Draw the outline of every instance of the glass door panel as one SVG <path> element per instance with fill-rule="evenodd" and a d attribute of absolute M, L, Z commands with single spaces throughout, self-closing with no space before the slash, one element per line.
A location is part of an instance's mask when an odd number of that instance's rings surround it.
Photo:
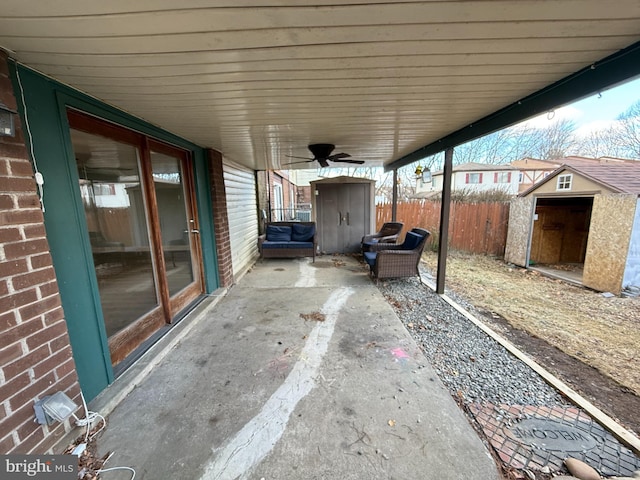
<path fill-rule="evenodd" d="M 100 303 L 112 364 L 116 365 L 158 330 L 175 319 L 177 314 L 203 294 L 202 260 L 195 204 L 194 181 L 187 151 L 168 145 L 135 132 L 69 109 L 70 132 L 79 178 L 79 184 L 96 274 Z"/>
<path fill-rule="evenodd" d="M 141 317 L 159 306 L 154 271 L 153 259 L 150 248 L 145 196 L 141 187 L 138 148 L 104 137 L 71 129 L 71 137 L 77 164 L 81 193 L 92 251 L 106 332 L 110 340 L 133 324 Z"/>
<path fill-rule="evenodd" d="M 152 173 L 159 219 L 165 268 L 169 290 L 169 295 L 173 296 L 195 281 L 191 247 L 191 235 L 198 234 L 194 224 L 195 220 L 188 215 L 187 195 L 183 181 L 181 163 L 179 159 L 162 153 L 151 152 Z"/>

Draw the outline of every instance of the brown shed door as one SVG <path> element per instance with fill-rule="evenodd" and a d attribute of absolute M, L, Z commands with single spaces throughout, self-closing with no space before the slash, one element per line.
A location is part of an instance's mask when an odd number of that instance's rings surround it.
<path fill-rule="evenodd" d="M 188 152 L 74 111 L 68 111 L 71 136 L 79 177 L 79 184 L 93 257 L 101 309 L 113 366 L 117 364 L 163 326 L 172 322 L 176 315 L 203 292 L 202 265 L 192 174 Z"/>

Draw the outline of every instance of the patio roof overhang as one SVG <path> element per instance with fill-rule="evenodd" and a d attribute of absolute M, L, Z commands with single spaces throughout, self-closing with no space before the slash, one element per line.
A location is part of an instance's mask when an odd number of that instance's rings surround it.
<path fill-rule="evenodd" d="M 228 158 L 255 170 L 281 168 L 290 160 L 286 155 L 308 156 L 308 143 L 329 143 L 370 165 L 393 169 L 616 84 L 640 74 L 640 3 L 636 0 L 495 0 L 439 1 L 329 0 L 319 1 L 197 0 L 184 5 L 166 0 L 55 2 L 30 3 L 19 0 L 4 0 L 0 20 L 0 43 L 17 61 L 205 147 L 217 149 Z"/>

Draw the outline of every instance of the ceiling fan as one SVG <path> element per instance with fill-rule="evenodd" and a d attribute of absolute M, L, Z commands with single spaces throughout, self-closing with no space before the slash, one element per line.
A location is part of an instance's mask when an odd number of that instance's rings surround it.
<path fill-rule="evenodd" d="M 364 164 L 364 160 L 352 160 L 348 158 L 352 156 L 346 153 L 337 153 L 332 155 L 331 152 L 335 149 L 335 145 L 331 144 L 312 144 L 307 146 L 314 158 L 309 159 L 304 157 L 300 157 L 288 155 L 285 155 L 290 158 L 297 158 L 304 159 L 304 161 L 298 162 L 292 162 L 285 165 L 290 165 L 308 162 L 318 161 L 322 167 L 328 167 L 329 165 L 328 161 L 356 164 Z"/>

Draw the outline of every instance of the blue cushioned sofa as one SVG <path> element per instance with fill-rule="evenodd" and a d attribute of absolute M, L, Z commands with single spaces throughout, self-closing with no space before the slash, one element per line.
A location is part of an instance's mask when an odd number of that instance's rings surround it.
<path fill-rule="evenodd" d="M 312 257 L 315 262 L 315 253 L 317 248 L 316 231 L 316 226 L 315 222 L 271 222 L 266 224 L 265 234 L 259 236 L 258 241 L 258 246 L 260 254 L 262 258 L 281 258 Z"/>

